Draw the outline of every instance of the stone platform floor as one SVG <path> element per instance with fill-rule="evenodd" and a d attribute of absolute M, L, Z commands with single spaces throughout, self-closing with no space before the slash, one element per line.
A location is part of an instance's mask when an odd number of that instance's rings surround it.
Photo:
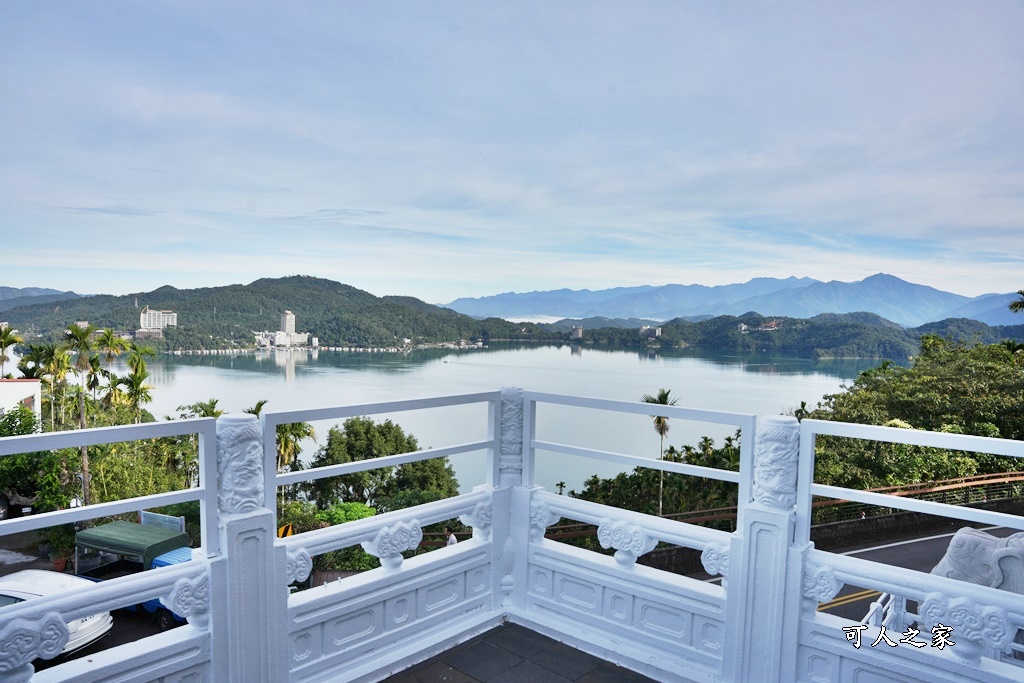
<path fill-rule="evenodd" d="M 482 634 L 443 653 L 385 679 L 385 683 L 560 683 L 575 681 L 581 683 L 645 683 L 653 680 L 590 655 L 518 625 L 505 624 Z"/>

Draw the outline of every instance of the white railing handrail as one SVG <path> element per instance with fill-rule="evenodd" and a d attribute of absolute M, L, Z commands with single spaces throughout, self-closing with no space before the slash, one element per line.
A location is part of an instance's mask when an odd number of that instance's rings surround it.
<path fill-rule="evenodd" d="M 807 559 L 810 565 L 830 568 L 840 582 L 865 588 L 873 588 L 921 602 L 932 592 L 950 595 L 953 584 L 957 595 L 967 597 L 979 604 L 998 605 L 1006 610 L 1009 616 L 1018 627 L 1024 626 L 1024 595 L 964 581 L 956 581 L 950 578 L 846 555 L 841 555 L 813 549 L 808 552 Z"/>
<path fill-rule="evenodd" d="M 823 435 L 990 454 L 1024 458 L 1024 441 L 884 426 L 857 424 L 804 418 L 800 424 L 800 448 L 797 485 L 796 539 L 809 539 L 811 523 L 811 506 L 813 495 L 822 496 L 987 524 L 1001 525 L 1024 530 L 1024 518 L 1014 515 L 886 494 L 818 484 L 814 480 L 816 436 Z"/>
<path fill-rule="evenodd" d="M 415 521 L 421 527 L 447 520 L 472 511 L 477 504 L 488 500 L 490 495 L 488 491 L 482 489 L 465 494 L 400 510 L 385 513 L 301 533 L 277 540 L 276 544 L 285 547 L 290 553 L 300 548 L 305 549 L 311 557 L 354 545 L 372 539 L 380 529 L 401 522 Z"/>
<path fill-rule="evenodd" d="M 642 528 L 651 538 L 668 543 L 697 550 L 703 550 L 711 545 L 728 543 L 732 533 L 679 521 L 667 519 L 561 495 L 539 489 L 533 492 L 533 500 L 545 504 L 552 513 L 578 521 L 598 526 L 612 515 L 616 521 L 623 521 Z"/>
<path fill-rule="evenodd" d="M 541 450 L 600 460 L 672 473 L 682 474 L 714 479 L 739 484 L 742 475 L 735 471 L 712 468 L 665 460 L 653 460 L 649 458 L 574 446 L 553 442 L 535 440 L 530 443 L 535 450 Z"/>
<path fill-rule="evenodd" d="M 217 488 L 216 435 L 216 418 L 192 418 L 187 419 L 13 436 L 0 438 L 0 457 L 24 453 L 179 436 L 196 435 L 200 478 L 197 487 L 73 508 L 0 521 L 0 536 L 45 528 L 58 524 L 76 522 L 190 501 L 200 501 L 202 546 L 207 556 L 212 557 L 220 553 L 216 501 Z M 207 492 L 212 492 L 212 502 L 208 500 Z"/>
<path fill-rule="evenodd" d="M 196 580 L 202 579 L 209 571 L 208 563 L 198 558 L 190 561 L 97 582 L 86 590 L 79 590 L 26 600 L 3 608 L 3 622 L 20 618 L 35 619 L 50 611 L 58 611 L 65 620 L 79 619 L 103 612 L 136 605 L 167 594 L 179 579 Z"/>
<path fill-rule="evenodd" d="M 536 450 L 544 450 L 667 472 L 714 479 L 738 484 L 738 524 L 742 525 L 746 504 L 752 499 L 753 477 L 753 448 L 757 422 L 755 415 L 706 410 L 681 406 L 574 396 L 524 390 L 524 398 L 526 402 L 524 436 L 526 443 L 523 466 L 523 481 L 528 487 L 534 483 L 535 461 Z M 710 468 L 579 447 L 536 439 L 536 410 L 539 403 L 560 405 L 648 416 L 656 415 L 676 419 L 734 426 L 740 431 L 740 455 L 738 471 Z"/>
<path fill-rule="evenodd" d="M 496 437 L 493 419 L 489 418 L 489 429 L 486 441 L 446 447 L 334 466 L 281 474 L 277 472 L 276 426 L 285 424 L 357 417 L 387 413 L 393 413 L 483 403 L 490 405 L 489 416 L 494 414 L 496 405 L 501 399 L 501 391 L 482 392 L 377 403 L 334 406 L 323 408 L 262 412 L 259 419 L 263 436 L 264 492 L 272 496 L 280 485 L 303 482 L 326 477 L 378 468 L 475 450 L 487 449 L 496 451 Z M 388 457 L 392 459 L 382 464 Z"/>
<path fill-rule="evenodd" d="M 492 441 L 480 441 L 439 448 L 423 449 L 411 452 L 346 463 L 277 474 L 276 481 L 278 486 L 301 483 L 318 479 L 338 476 L 425 460 L 487 449 L 492 445 Z"/>

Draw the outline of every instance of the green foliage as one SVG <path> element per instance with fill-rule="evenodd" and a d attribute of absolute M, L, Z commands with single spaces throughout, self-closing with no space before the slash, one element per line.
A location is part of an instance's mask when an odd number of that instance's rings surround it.
<path fill-rule="evenodd" d="M 657 516 L 660 471 L 639 467 L 610 479 L 594 476 L 586 480 L 582 492 L 570 491 L 569 496 Z M 664 478 L 663 501 L 663 512 L 665 516 L 689 511 L 734 506 L 737 500 L 737 487 L 733 484 L 705 478 L 667 473 Z M 735 436 L 727 437 L 718 449 L 711 438 L 703 437 L 696 447 L 685 445 L 681 451 L 672 446 L 665 450 L 664 460 L 734 471 L 738 471 L 740 447 L 738 431 Z"/>
<path fill-rule="evenodd" d="M 65 524 L 52 527 L 46 530 L 46 540 L 50 548 L 50 554 L 54 559 L 59 558 L 69 559 L 74 553 L 75 543 L 75 530 L 73 524 Z"/>
<path fill-rule="evenodd" d="M 118 296 L 101 295 L 62 302 L 56 310 L 53 305 L 25 306 L 4 313 L 11 324 L 52 338 L 71 321 L 86 319 L 102 327 L 131 331 L 139 326 L 139 309 L 134 306 L 136 300 L 151 307 L 177 311 L 179 326 L 164 329 L 164 340 L 151 341 L 158 348 L 190 350 L 253 347 L 255 331 L 277 330 L 283 310 L 291 310 L 296 314 L 300 329 L 318 338 L 324 346 L 400 346 L 405 338 L 417 343 L 499 339 L 560 339 L 564 336 L 531 323 L 512 323 L 494 318 L 482 321 L 408 297 L 379 297 L 343 284 L 305 275 L 275 279 L 261 279 L 247 285 L 181 290 L 164 286 L 152 292 Z"/>
<path fill-rule="evenodd" d="M 50 511 L 67 507 L 76 492 L 77 454 L 66 450 L 59 451 L 24 453 L 0 457 L 0 491 L 4 492 L 13 500 L 16 496 L 31 500 L 36 512 Z M 0 437 L 38 433 L 40 426 L 34 411 L 19 405 L 0 416 Z"/>
<path fill-rule="evenodd" d="M 817 409 L 806 414 L 811 418 L 1024 440 L 1024 354 L 1014 354 L 1004 344 L 970 345 L 928 335 L 922 338 L 922 352 L 908 368 L 887 363 L 861 374 L 845 392 L 827 396 Z M 1022 469 L 1015 459 L 913 446 L 820 436 L 817 442 L 816 480 L 824 483 L 861 488 L 888 486 Z"/>
<path fill-rule="evenodd" d="M 291 501 L 278 506 L 278 526 L 292 524 L 295 533 L 301 533 L 372 516 L 377 513 L 374 509 L 362 503 L 338 503 L 320 511 L 311 503 L 304 501 Z M 314 570 L 353 571 L 363 571 L 379 567 L 379 560 L 365 552 L 359 545 L 329 552 L 314 558 Z"/>
<path fill-rule="evenodd" d="M 401 427 L 390 420 L 379 423 L 368 417 L 354 417 L 346 420 L 341 428 L 334 427 L 329 430 L 326 444 L 320 448 L 310 464 L 313 468 L 359 461 L 418 450 L 419 446 L 415 438 L 405 434 Z M 386 496 L 391 491 L 386 488 L 395 475 L 394 468 L 383 468 L 310 482 L 305 487 L 306 494 L 324 509 L 338 502 L 361 502 L 376 506 L 380 495 Z"/>

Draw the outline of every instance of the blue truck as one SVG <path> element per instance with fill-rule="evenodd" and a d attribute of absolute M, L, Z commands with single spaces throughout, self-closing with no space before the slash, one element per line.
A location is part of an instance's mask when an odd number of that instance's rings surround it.
<path fill-rule="evenodd" d="M 123 521 L 117 521 L 76 532 L 75 568 L 77 575 L 98 582 L 159 567 L 190 561 L 192 557 L 189 534 L 160 527 Z M 132 605 L 125 608 L 133 611 L 142 610 L 152 615 L 161 629 L 165 630 L 184 623 L 185 619 L 169 610 L 157 599 L 151 599 L 139 605 Z"/>

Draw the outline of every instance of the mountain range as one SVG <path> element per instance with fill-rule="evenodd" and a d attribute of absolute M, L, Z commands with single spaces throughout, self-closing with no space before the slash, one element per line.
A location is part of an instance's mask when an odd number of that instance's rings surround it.
<path fill-rule="evenodd" d="M 986 294 L 973 298 L 907 282 L 895 276 L 880 273 L 856 282 L 820 281 L 809 278 L 756 278 L 744 283 L 715 286 L 674 284 L 591 290 L 564 289 L 523 293 L 512 292 L 476 298 L 460 298 L 442 306 L 473 317 L 524 318 L 535 316 L 581 319 L 588 318 L 629 318 L 661 321 L 756 312 L 762 315 L 807 318 L 824 313 L 871 312 L 908 328 L 950 318 L 967 318 L 995 326 L 1020 324 L 1021 319 L 1008 310 L 1008 304 L 1016 298 L 1015 294 Z"/>

